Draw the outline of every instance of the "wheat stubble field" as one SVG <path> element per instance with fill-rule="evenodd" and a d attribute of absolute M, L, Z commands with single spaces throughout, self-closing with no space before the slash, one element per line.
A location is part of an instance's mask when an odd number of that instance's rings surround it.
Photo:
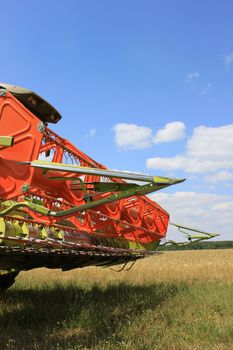
<path fill-rule="evenodd" d="M 97 268 L 86 268 L 63 273 L 58 270 L 37 269 L 20 274 L 15 285 L 0 297 L 0 326 L 1 330 L 0 349 L 91 349 L 95 350 L 120 349 L 144 350 L 163 349 L 233 349 L 233 249 L 225 250 L 187 251 L 165 252 L 164 254 L 138 261 L 130 271 L 118 273 L 109 269 Z"/>

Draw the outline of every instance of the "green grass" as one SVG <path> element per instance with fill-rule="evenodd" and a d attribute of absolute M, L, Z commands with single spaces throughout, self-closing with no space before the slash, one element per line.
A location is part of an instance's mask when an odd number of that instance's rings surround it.
<path fill-rule="evenodd" d="M 169 252 L 164 255 L 139 262 L 133 270 L 117 274 L 110 270 L 94 268 L 82 269 L 64 273 L 42 269 L 20 274 L 15 285 L 0 297 L 0 349 L 44 349 L 120 350 L 128 349 L 137 350 L 192 350 L 233 349 L 233 250 L 222 251 L 196 252 Z"/>
<path fill-rule="evenodd" d="M 233 283 L 202 283 L 198 282 L 186 283 L 182 282 L 172 283 L 155 283 L 141 286 L 127 284 L 122 282 L 103 287 L 94 285 L 89 288 L 83 288 L 71 283 L 65 285 L 59 284 L 43 285 L 35 289 L 20 285 L 1 296 L 1 309 L 0 324 L 1 334 L 0 343 L 1 349 L 125 349 L 138 349 L 142 350 L 163 349 L 230 349 L 233 343 Z"/>

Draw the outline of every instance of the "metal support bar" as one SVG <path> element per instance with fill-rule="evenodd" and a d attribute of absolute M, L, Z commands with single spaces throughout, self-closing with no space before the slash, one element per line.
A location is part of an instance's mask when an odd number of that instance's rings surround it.
<path fill-rule="evenodd" d="M 181 179 L 171 178 L 156 176 L 143 175 L 143 174 L 130 173 L 119 171 L 106 170 L 98 168 L 85 167 L 74 165 L 59 163 L 36 160 L 31 162 L 19 162 L 19 164 L 26 165 L 31 165 L 29 166 L 49 170 L 66 172 L 77 173 L 81 175 L 85 174 L 90 175 L 107 177 L 112 178 L 117 178 L 140 181 L 145 182 L 154 182 L 158 184 L 167 184 L 167 185 L 179 183 L 184 181 L 186 179 Z"/>
<path fill-rule="evenodd" d="M 0 136 L 0 146 L 9 147 L 13 146 L 14 141 L 14 137 L 10 136 Z"/>
<path fill-rule="evenodd" d="M 190 245 L 194 243 L 197 243 L 201 241 L 206 240 L 219 236 L 219 234 L 203 231 L 199 229 L 193 228 L 186 226 L 173 223 L 169 223 L 173 226 L 177 227 L 179 231 L 185 234 L 187 238 L 188 241 L 186 242 L 178 242 L 171 240 L 169 240 L 163 244 L 159 245 L 162 246 L 170 244 L 179 247 Z M 189 233 L 192 232 L 200 233 L 200 235 L 193 235 Z"/>
<path fill-rule="evenodd" d="M 98 200 L 93 201 L 89 201 L 86 203 L 66 210 L 58 211 L 50 210 L 47 208 L 37 204 L 29 201 L 27 202 L 22 202 L 12 205 L 8 208 L 1 212 L 0 213 L 0 218 L 8 214 L 12 211 L 16 209 L 21 207 L 25 207 L 32 211 L 36 212 L 45 216 L 60 217 L 69 217 L 74 215 L 78 212 L 83 211 L 97 207 L 101 205 L 114 202 L 123 199 L 133 196 L 139 196 L 148 194 L 179 182 L 181 181 L 174 180 L 176 181 L 171 181 L 163 184 L 154 182 L 149 184 L 139 186 L 138 184 L 134 187 L 117 193 L 111 194 L 107 197 L 102 198 Z"/>

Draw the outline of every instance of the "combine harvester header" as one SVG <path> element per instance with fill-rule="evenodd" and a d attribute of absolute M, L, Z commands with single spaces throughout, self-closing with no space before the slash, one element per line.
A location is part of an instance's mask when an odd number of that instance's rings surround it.
<path fill-rule="evenodd" d="M 3 290 L 11 286 L 20 271 L 32 269 L 37 267 L 60 268 L 64 271 L 79 267 L 92 266 L 108 266 L 131 262 L 155 254 L 161 239 L 165 237 L 169 221 L 169 214 L 145 195 L 178 183 L 185 180 L 156 176 L 152 176 L 115 171 L 111 171 L 82 152 L 66 139 L 56 134 L 48 127 L 48 123 L 57 123 L 61 118 L 59 112 L 41 97 L 27 89 L 0 83 L 0 289 Z M 214 234 L 205 234 L 200 236 L 195 236 L 195 240 L 213 238 Z M 177 225 L 181 230 L 187 227 Z M 143 185 L 137 185 L 141 180 Z M 192 236 L 188 235 L 190 241 Z"/>

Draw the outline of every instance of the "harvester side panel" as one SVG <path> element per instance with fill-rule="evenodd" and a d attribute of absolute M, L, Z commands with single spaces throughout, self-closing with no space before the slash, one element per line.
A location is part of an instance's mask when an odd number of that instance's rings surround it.
<path fill-rule="evenodd" d="M 0 131 L 2 136 L 11 136 L 14 138 L 13 147 L 8 147 L 0 146 L 0 165 L 1 169 L 0 190 L 0 197 L 6 199 L 10 199 L 22 193 L 22 187 L 26 184 L 30 185 L 33 172 L 33 170 L 28 167 L 23 167 L 16 162 L 24 160 L 30 161 L 36 159 L 37 159 L 43 134 L 38 131 L 40 120 L 37 118 L 16 99 L 11 93 L 7 92 L 5 96 L 1 96 L 0 101 Z"/>

